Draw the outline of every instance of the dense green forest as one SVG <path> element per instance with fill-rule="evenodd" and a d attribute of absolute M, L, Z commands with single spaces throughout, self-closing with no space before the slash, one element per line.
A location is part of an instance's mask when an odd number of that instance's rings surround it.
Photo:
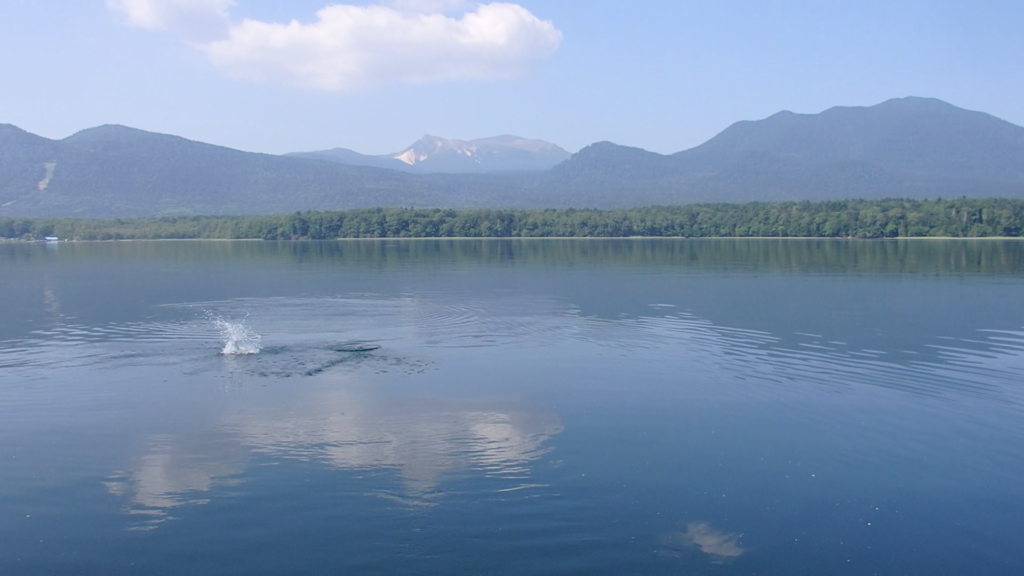
<path fill-rule="evenodd" d="M 932 237 L 1019 237 L 1024 229 L 1024 200 L 962 198 L 947 200 L 855 200 L 808 202 L 690 204 L 614 210 L 566 209 L 522 210 L 464 210 L 393 208 L 299 213 L 277 216 L 231 216 L 101 220 L 0 218 L 0 238 L 34 240 L 49 236 L 75 240 L 160 239 L 255 239 L 278 240 L 357 238 L 474 237 L 782 237 L 861 238 Z"/>

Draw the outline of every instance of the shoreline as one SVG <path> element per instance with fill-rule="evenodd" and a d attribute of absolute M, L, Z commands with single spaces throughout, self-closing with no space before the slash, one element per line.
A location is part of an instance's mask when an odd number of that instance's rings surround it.
<path fill-rule="evenodd" d="M 942 236 L 915 236 L 876 238 L 856 237 L 802 236 L 664 236 L 529 236 L 455 237 L 424 236 L 420 237 L 383 237 L 361 238 L 309 239 L 275 239 L 269 240 L 257 238 L 135 238 L 92 240 L 62 240 L 58 242 L 4 238 L 0 238 L 0 243 L 35 244 L 55 246 L 70 244 L 144 242 L 263 242 L 286 243 L 313 243 L 355 241 L 359 242 L 376 241 L 421 241 L 425 240 L 470 241 L 521 240 L 525 241 L 546 240 L 570 240 L 577 241 L 606 240 L 763 240 L 784 241 L 797 240 L 801 241 L 816 240 L 847 242 L 926 241 L 930 240 L 939 241 L 959 240 L 968 241 L 1024 241 L 1024 236 L 998 236 L 976 237 Z"/>

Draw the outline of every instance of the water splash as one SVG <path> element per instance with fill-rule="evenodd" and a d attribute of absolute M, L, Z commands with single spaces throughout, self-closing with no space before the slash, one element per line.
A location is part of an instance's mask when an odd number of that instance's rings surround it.
<path fill-rule="evenodd" d="M 222 355 L 248 355 L 259 354 L 261 349 L 261 336 L 253 331 L 245 322 L 232 322 L 219 317 L 208 314 L 211 318 L 224 340 L 224 345 L 221 351 Z"/>

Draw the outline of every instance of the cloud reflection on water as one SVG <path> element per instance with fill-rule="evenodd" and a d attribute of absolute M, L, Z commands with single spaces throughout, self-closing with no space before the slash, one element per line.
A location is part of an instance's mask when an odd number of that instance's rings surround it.
<path fill-rule="evenodd" d="M 411 505 L 430 505 L 436 501 L 442 481 L 472 474 L 504 480 L 493 485 L 493 491 L 507 491 L 530 486 L 530 463 L 550 451 L 545 442 L 563 429 L 558 415 L 516 401 L 397 398 L 386 399 L 332 390 L 286 406 L 278 405 L 227 413 L 221 425 L 203 437 L 153 436 L 148 453 L 140 457 L 132 469 L 114 474 L 105 484 L 111 494 L 130 498 L 126 513 L 152 517 L 142 528 L 154 527 L 176 506 L 206 503 L 210 497 L 197 495 L 243 479 L 249 454 L 258 453 L 272 458 L 320 462 L 336 469 L 393 471 L 398 480 L 398 487 L 383 477 L 373 494 Z"/>
<path fill-rule="evenodd" d="M 663 548 L 659 551 L 663 555 L 674 557 L 680 557 L 689 551 L 698 550 L 704 554 L 711 556 L 714 562 L 719 563 L 729 562 L 747 552 L 739 543 L 742 534 L 723 532 L 704 522 L 692 522 L 687 525 L 687 530 L 662 535 L 659 540 Z"/>
<path fill-rule="evenodd" d="M 151 517 L 148 522 L 135 528 L 150 528 L 163 521 L 172 508 L 188 504 L 205 504 L 209 499 L 196 494 L 211 491 L 215 486 L 232 483 L 244 470 L 245 450 L 233 439 L 216 434 L 208 434 L 200 436 L 178 437 L 166 435 L 150 436 L 149 452 L 139 458 L 131 470 L 117 472 L 104 482 L 110 494 L 131 498 L 126 510 L 129 514 Z"/>
<path fill-rule="evenodd" d="M 382 399 L 332 391 L 292 411 L 236 414 L 228 418 L 227 423 L 244 443 L 257 451 L 289 458 L 317 460 L 341 469 L 388 469 L 397 471 L 406 496 L 421 496 L 434 489 L 447 476 L 472 471 L 509 478 L 529 476 L 528 463 L 546 453 L 545 440 L 563 429 L 556 414 L 539 411 L 523 403 L 482 400 L 475 401 L 429 398 L 404 398 Z"/>

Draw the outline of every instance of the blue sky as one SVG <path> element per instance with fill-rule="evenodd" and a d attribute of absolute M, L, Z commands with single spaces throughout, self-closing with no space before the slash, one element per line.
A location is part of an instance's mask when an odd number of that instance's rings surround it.
<path fill-rule="evenodd" d="M 459 0 L 388 0 L 330 9 L 325 1 L 209 0 L 4 0 L 0 17 L 0 120 L 55 139 L 94 125 L 115 123 L 248 150 L 274 153 L 341 147 L 372 153 L 396 152 L 426 133 L 464 139 L 508 133 L 550 140 L 572 151 L 601 139 L 667 153 L 698 145 L 737 120 L 762 118 L 783 109 L 812 114 L 836 105 L 868 105 L 906 95 L 931 96 L 1024 125 L 1024 3 L 735 1 L 533 1 L 483 6 Z M 473 36 L 472 45 L 452 39 Z"/>

